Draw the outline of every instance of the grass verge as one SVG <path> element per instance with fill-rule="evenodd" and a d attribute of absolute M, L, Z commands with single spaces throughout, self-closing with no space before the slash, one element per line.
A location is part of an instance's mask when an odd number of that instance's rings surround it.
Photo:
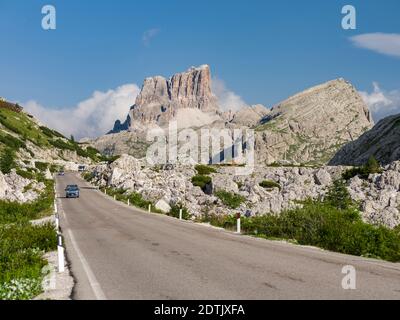
<path fill-rule="evenodd" d="M 47 262 L 42 258 L 43 254 L 56 249 L 56 235 L 53 224 L 49 224 L 34 226 L 29 223 L 30 220 L 37 219 L 52 213 L 52 205 L 54 200 L 53 185 L 53 181 L 45 180 L 46 189 L 40 197 L 34 202 L 22 204 L 14 202 L 0 201 L 0 300 L 25 300 L 33 298 L 42 292 L 42 280 L 45 275 L 42 271 Z"/>

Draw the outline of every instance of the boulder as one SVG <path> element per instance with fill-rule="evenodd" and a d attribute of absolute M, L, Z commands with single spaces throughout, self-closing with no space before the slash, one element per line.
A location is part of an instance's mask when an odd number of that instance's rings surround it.
<path fill-rule="evenodd" d="M 159 210 L 160 210 L 165 213 L 167 213 L 171 210 L 171 206 L 163 199 L 160 199 L 155 205 L 155 207 Z"/>

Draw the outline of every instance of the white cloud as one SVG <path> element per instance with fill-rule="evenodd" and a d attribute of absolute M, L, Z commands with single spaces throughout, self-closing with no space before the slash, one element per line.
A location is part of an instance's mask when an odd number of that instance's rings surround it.
<path fill-rule="evenodd" d="M 215 76 L 212 80 L 212 91 L 218 99 L 219 105 L 222 111 L 230 111 L 228 110 L 237 111 L 248 106 L 241 97 L 227 88 L 223 80 L 216 78 Z"/>
<path fill-rule="evenodd" d="M 143 43 L 145 46 L 149 46 L 151 42 L 151 40 L 155 37 L 160 33 L 160 29 L 154 28 L 152 29 L 146 30 L 143 34 L 142 39 Z"/>
<path fill-rule="evenodd" d="M 85 137 L 89 137 L 93 138 L 104 134 L 112 129 L 116 119 L 124 120 L 129 112 L 129 107 L 133 105 L 140 90 L 138 86 L 134 84 L 125 84 L 113 90 L 109 90 L 106 92 L 95 91 L 90 98 L 81 102 L 76 106 L 72 108 L 54 109 L 43 106 L 34 101 L 29 101 L 23 105 L 25 110 L 32 114 L 49 127 L 57 130 L 68 136 L 72 134 L 78 139 Z"/>
<path fill-rule="evenodd" d="M 367 34 L 363 34 L 355 36 L 350 38 L 354 45 L 358 47 L 368 49 L 382 54 L 391 56 L 400 57 L 400 34 L 376 33 L 371 33 Z"/>
<path fill-rule="evenodd" d="M 377 122 L 382 119 L 388 116 L 400 113 L 400 90 L 394 90 L 388 92 L 380 88 L 378 83 L 374 82 L 373 85 L 374 90 L 370 93 L 366 92 L 359 92 L 371 111 L 375 122 Z"/>

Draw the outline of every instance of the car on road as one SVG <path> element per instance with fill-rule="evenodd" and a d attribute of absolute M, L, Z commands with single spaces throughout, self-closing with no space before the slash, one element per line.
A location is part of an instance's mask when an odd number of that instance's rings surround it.
<path fill-rule="evenodd" d="M 58 172 L 58 176 L 65 176 L 65 172 L 62 170 Z"/>
<path fill-rule="evenodd" d="M 78 170 L 79 172 L 83 172 L 86 171 L 86 167 L 83 165 L 79 165 Z"/>
<path fill-rule="evenodd" d="M 76 185 L 68 185 L 65 189 L 66 194 L 66 198 L 79 198 L 80 196 L 80 190 L 78 186 Z"/>

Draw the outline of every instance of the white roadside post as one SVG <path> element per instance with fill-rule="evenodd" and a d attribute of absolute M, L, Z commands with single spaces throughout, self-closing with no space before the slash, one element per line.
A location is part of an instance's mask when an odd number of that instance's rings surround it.
<path fill-rule="evenodd" d="M 107 189 L 104 190 L 105 195 L 107 195 Z"/>
<path fill-rule="evenodd" d="M 151 212 L 151 204 L 149 204 L 148 211 L 150 214 Z"/>
<path fill-rule="evenodd" d="M 55 219 L 56 228 L 57 232 L 58 232 L 60 228 L 59 217 L 59 216 L 56 212 Z"/>
<path fill-rule="evenodd" d="M 183 209 L 181 208 L 179 212 L 179 220 L 182 220 L 183 213 Z"/>
<path fill-rule="evenodd" d="M 240 234 L 241 232 L 241 216 L 239 212 L 237 215 L 237 233 Z"/>
<path fill-rule="evenodd" d="M 62 238 L 61 234 L 58 233 L 57 237 L 58 245 L 58 271 L 59 273 L 63 273 L 65 271 L 64 262 L 64 249 L 62 245 Z"/>
<path fill-rule="evenodd" d="M 130 205 L 130 199 L 128 197 L 127 204 L 129 207 Z"/>
<path fill-rule="evenodd" d="M 114 202 L 116 199 L 116 195 L 114 195 Z"/>

